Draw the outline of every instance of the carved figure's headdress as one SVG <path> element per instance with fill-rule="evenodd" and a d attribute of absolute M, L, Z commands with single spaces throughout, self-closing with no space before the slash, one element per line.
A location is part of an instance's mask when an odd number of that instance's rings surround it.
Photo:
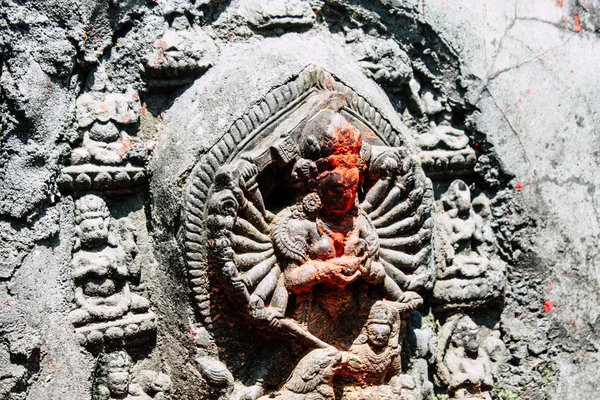
<path fill-rule="evenodd" d="M 469 188 L 466 183 L 461 180 L 456 180 L 452 182 L 452 183 L 446 193 L 442 196 L 441 200 L 445 210 L 448 210 L 458 208 L 462 208 L 466 209 L 470 208 L 471 202 L 471 196 Z"/>
<path fill-rule="evenodd" d="M 300 147 L 300 154 L 306 159 L 314 161 L 319 173 L 339 167 L 344 168 L 353 168 L 357 167 L 361 164 L 360 155 L 362 144 L 362 138 L 359 130 L 348 122 L 342 115 L 334 111 L 321 111 L 308 122 L 304 128 L 301 136 Z"/>
<path fill-rule="evenodd" d="M 99 218 L 107 218 L 111 215 L 103 199 L 95 195 L 90 194 L 80 198 L 76 201 L 75 216 L 76 223 L 78 224 L 86 219 Z"/>
<path fill-rule="evenodd" d="M 367 321 L 367 325 L 374 324 L 385 324 L 393 326 L 394 322 L 396 318 L 395 311 L 390 307 L 386 304 L 382 302 L 376 302 L 370 310 L 369 317 Z"/>

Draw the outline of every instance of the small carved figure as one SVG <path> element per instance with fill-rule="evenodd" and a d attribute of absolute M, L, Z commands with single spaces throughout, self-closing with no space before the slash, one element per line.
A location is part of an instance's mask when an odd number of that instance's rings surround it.
<path fill-rule="evenodd" d="M 118 350 L 108 353 L 103 353 L 100 357 L 98 377 L 94 383 L 93 394 L 93 400 L 115 400 L 119 399 L 128 400 L 168 400 L 171 387 L 171 379 L 165 374 L 149 370 L 143 370 L 138 373 L 137 376 L 132 378 L 132 369 L 133 365 L 132 360 L 126 350 Z"/>
<path fill-rule="evenodd" d="M 421 151 L 419 155 L 423 161 L 423 166 L 429 174 L 435 176 L 452 177 L 460 174 L 469 173 L 474 168 L 476 161 L 476 156 L 475 152 L 469 145 L 469 139 L 464 131 L 454 128 L 447 122 L 443 122 L 436 126 L 433 122 L 429 131 L 419 137 L 417 144 Z"/>
<path fill-rule="evenodd" d="M 141 67 L 142 72 L 152 86 L 178 86 L 191 82 L 213 65 L 218 53 L 213 41 L 206 33 L 199 28 L 191 27 L 185 15 L 175 17 L 171 27 L 167 29 L 161 38 L 154 43 L 153 48 L 144 58 L 144 63 Z"/>
<path fill-rule="evenodd" d="M 398 91 L 402 88 L 407 86 L 409 82 L 413 79 L 413 71 L 410 59 L 394 40 L 385 40 L 363 37 L 355 47 L 354 53 L 366 75 L 387 88 L 393 91 Z"/>
<path fill-rule="evenodd" d="M 340 375 L 352 385 L 361 387 L 360 398 L 365 395 L 365 391 L 375 391 L 381 394 L 385 392 L 399 395 L 402 387 L 400 376 L 402 371 L 401 366 L 399 337 L 400 325 L 400 317 L 395 307 L 387 301 L 378 301 L 372 307 L 366 324 L 361 333 L 347 352 L 343 353 L 344 357 Z M 354 398 L 351 394 L 347 398 Z"/>
<path fill-rule="evenodd" d="M 131 372 L 132 362 L 131 358 L 127 352 L 123 350 L 102 354 L 100 358 L 100 370 L 99 377 L 95 383 L 93 398 L 100 400 L 125 399 L 129 392 L 129 388 L 131 379 Z"/>
<path fill-rule="evenodd" d="M 118 243 L 119 238 L 110 232 L 110 214 L 103 199 L 94 195 L 86 195 L 76 201 L 77 241 L 72 261 L 72 276 L 75 286 L 75 298 L 78 308 L 70 313 L 70 319 L 75 326 L 80 326 L 85 324 L 115 320 L 121 318 L 129 312 L 138 314 L 148 311 L 149 303 L 145 298 L 130 291 L 129 279 L 135 278 L 130 269 L 136 250 L 135 242 L 132 234 L 122 237 L 124 243 Z"/>
<path fill-rule="evenodd" d="M 479 393 L 483 390 L 491 388 L 493 384 L 493 374 L 495 370 L 495 366 L 505 358 L 506 349 L 504 344 L 499 338 L 499 332 L 477 325 L 470 317 L 459 315 L 445 324 L 441 331 L 438 343 L 437 364 L 437 372 L 436 377 L 439 383 L 445 386 L 453 392 L 464 388 L 473 393 Z"/>
<path fill-rule="evenodd" d="M 463 181 L 455 180 L 440 200 L 440 207 L 441 211 L 436 220 L 439 231 L 436 237 L 436 255 L 437 279 L 434 289 L 433 296 L 445 307 L 470 307 L 500 297 L 504 288 L 504 265 L 500 260 L 491 260 L 486 251 L 483 235 L 484 221 L 483 216 L 475 212 L 474 204 L 484 209 L 482 213 L 488 216 L 489 200 L 483 197 L 478 198 L 471 202 L 471 195 L 468 187 Z"/>
<path fill-rule="evenodd" d="M 83 132 L 83 139 L 81 147 L 74 149 L 71 156 L 71 162 L 75 165 L 90 163 L 100 165 L 120 165 L 126 162 L 137 164 L 144 164 L 147 149 L 140 139 L 130 136 L 119 127 L 136 123 L 139 119 L 141 108 L 138 93 L 130 90 L 126 93 L 110 93 L 98 91 L 92 91 L 84 94 L 78 98 L 77 103 L 76 114 L 79 127 Z M 102 67 L 95 74 L 94 86 L 105 88 L 107 79 L 104 75 Z"/>

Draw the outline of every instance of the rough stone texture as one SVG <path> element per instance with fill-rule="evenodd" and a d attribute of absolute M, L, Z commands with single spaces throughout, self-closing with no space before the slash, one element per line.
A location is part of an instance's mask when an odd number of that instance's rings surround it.
<path fill-rule="evenodd" d="M 141 377 L 171 375 L 173 398 L 196 398 L 205 394 L 205 380 L 193 363 L 197 347 L 210 346 L 194 320 L 180 235 L 185 181 L 199 154 L 205 154 L 249 106 L 314 62 L 351 84 L 389 119 L 398 121 L 408 108 L 434 119 L 441 108 L 461 102 L 459 92 L 467 99 L 469 139 L 481 145 L 475 177 L 482 191 L 498 191 L 491 204 L 498 251 L 508 266 L 506 299 L 498 327 L 509 354 L 507 363 L 498 366 L 497 382 L 490 394 L 500 399 L 512 391 L 524 399 L 590 399 L 600 392 L 600 345 L 598 240 L 600 235 L 598 186 L 600 85 L 598 81 L 600 6 L 597 0 L 474 2 L 467 0 L 347 1 L 222 1 L 62 0 L 34 1 L 0 0 L 0 399 L 88 399 L 97 368 L 94 356 L 79 345 L 67 315 L 75 308 L 70 264 L 75 231 L 74 199 L 56 188 L 61 167 L 69 164 L 71 149 L 81 146 L 83 125 L 76 120 L 77 100 L 93 91 L 120 94 L 140 92 L 140 120 L 128 129 L 142 139 L 157 143 L 149 168 L 152 173 L 149 197 L 110 202 L 113 218 L 130 217 L 137 228 L 145 289 L 153 311 L 159 316 L 156 345 L 149 356 L 136 352 L 135 361 Z M 167 76 L 185 80 L 152 88 L 141 68 L 167 30 L 202 29 L 212 59 L 187 60 Z M 392 32 L 411 58 L 440 59 L 449 67 L 439 73 L 451 84 L 443 96 L 401 67 L 391 69 L 389 59 L 404 60 L 403 53 L 378 51 L 384 45 L 371 45 L 372 53 L 358 48 Z M 422 134 L 428 126 L 416 117 L 409 126 Z M 105 76 L 103 84 L 94 81 L 98 75 Z M 197 81 L 190 85 L 188 70 Z M 365 62 L 382 64 L 378 70 Z M 211 40 L 219 51 L 215 58 Z"/>

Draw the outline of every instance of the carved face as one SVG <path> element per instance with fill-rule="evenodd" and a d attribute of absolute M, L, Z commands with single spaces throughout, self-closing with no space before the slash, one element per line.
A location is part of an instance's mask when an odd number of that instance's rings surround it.
<path fill-rule="evenodd" d="M 470 210 L 471 206 L 471 198 L 470 191 L 468 187 L 463 181 L 457 180 L 452 183 L 450 189 L 450 197 L 452 202 L 456 208 L 461 214 L 466 213 Z"/>
<path fill-rule="evenodd" d="M 387 346 L 391 333 L 391 329 L 388 324 L 380 323 L 374 323 L 369 325 L 367 329 L 368 337 L 369 342 L 371 346 L 376 347 L 382 347 Z"/>
<path fill-rule="evenodd" d="M 355 204 L 359 180 L 359 172 L 358 168 L 337 168 L 331 171 L 321 174 L 318 179 L 319 193 L 324 207 L 327 212 L 338 214 L 342 214 L 350 211 Z"/>
<path fill-rule="evenodd" d="M 79 223 L 79 235 L 82 245 L 86 247 L 96 247 L 105 243 L 108 238 L 108 225 L 106 219 L 99 217 L 85 219 Z"/>
<path fill-rule="evenodd" d="M 113 396 L 124 396 L 128 393 L 129 385 L 129 373 L 124 370 L 117 370 L 111 371 L 107 374 L 106 382 Z"/>

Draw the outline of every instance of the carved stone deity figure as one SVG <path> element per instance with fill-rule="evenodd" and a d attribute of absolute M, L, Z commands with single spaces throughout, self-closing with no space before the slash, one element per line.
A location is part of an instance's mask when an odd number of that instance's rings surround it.
<path fill-rule="evenodd" d="M 415 291 L 427 286 L 430 231 L 428 221 L 431 193 L 430 183 L 423 175 L 418 158 L 411 157 L 405 148 L 390 148 L 375 140 L 372 132 L 362 131 L 338 110 L 326 108 L 306 113 L 298 124 L 266 149 L 258 146 L 217 171 L 207 199 L 204 217 L 208 236 L 209 262 L 220 271 L 219 275 L 235 302 L 241 304 L 254 324 L 301 344 L 309 349 L 324 349 L 326 353 L 346 352 L 351 361 L 345 369 L 354 371 L 334 385 L 372 385 L 387 386 L 387 377 L 400 373 L 399 352 L 400 316 L 422 304 L 421 298 Z M 283 187 L 267 190 L 273 199 L 274 190 L 289 192 L 289 206 L 269 208 L 269 203 L 263 199 L 260 183 L 267 167 L 286 173 Z M 331 369 L 331 356 L 318 361 L 314 352 L 309 352 L 299 364 L 329 365 L 327 376 L 338 376 L 338 367 Z M 308 397 L 294 397 L 289 382 L 276 395 L 285 398 L 334 398 L 322 394 L 323 385 Z M 237 398 L 258 398 L 264 390 L 250 387 Z M 383 365 L 369 364 L 369 355 L 385 358 Z M 355 342 L 362 332 L 365 340 L 362 344 Z M 300 373 L 296 368 L 290 379 Z M 361 357 L 366 364 L 358 366 Z"/>
<path fill-rule="evenodd" d="M 76 111 L 77 121 L 83 137 L 81 147 L 74 149 L 71 156 L 71 161 L 74 165 L 90 163 L 97 165 L 120 165 L 126 162 L 130 162 L 134 164 L 143 164 L 146 154 L 146 147 L 137 137 L 128 135 L 123 128 L 128 125 L 136 124 L 139 119 L 141 107 L 137 92 L 130 90 L 126 93 L 114 93 L 98 91 L 87 92 L 78 98 Z M 104 90 L 108 80 L 101 65 L 94 75 L 95 85 Z"/>
<path fill-rule="evenodd" d="M 438 343 L 436 380 L 452 392 L 459 391 L 458 397 L 466 398 L 474 394 L 478 396 L 486 396 L 485 390 L 491 388 L 493 384 L 493 375 L 496 365 L 502 361 L 506 354 L 506 348 L 500 337 L 499 332 L 478 325 L 468 316 L 458 315 L 446 323 L 442 329 Z M 478 399 L 483 397 L 473 397 Z"/>
<path fill-rule="evenodd" d="M 491 259 L 486 250 L 486 244 L 484 239 L 485 217 L 489 216 L 489 200 L 482 195 L 471 202 L 470 190 L 462 180 L 455 180 L 440 200 L 439 213 L 436 218 L 436 226 L 439 227 L 436 237 L 435 247 L 437 274 L 433 295 L 436 302 L 440 303 L 440 307 L 453 308 L 475 307 L 484 303 L 501 297 L 504 287 L 504 264 L 499 260 Z M 480 209 L 479 213 L 475 212 L 475 207 Z"/>
<path fill-rule="evenodd" d="M 132 359 L 126 351 L 121 350 L 103 354 L 100 358 L 100 365 L 99 378 L 95 383 L 93 391 L 93 398 L 99 400 L 125 399 L 128 395 L 131 378 Z"/>
<path fill-rule="evenodd" d="M 130 400 L 165 400 L 170 399 L 169 393 L 171 388 L 171 380 L 167 375 L 149 370 L 143 370 L 138 372 L 137 376 L 133 377 L 133 362 L 129 354 L 124 350 L 118 350 L 108 353 L 103 353 L 100 357 L 98 376 L 94 383 L 93 392 L 93 400 L 115 400 L 119 399 Z"/>
<path fill-rule="evenodd" d="M 76 229 L 77 237 L 72 262 L 72 276 L 75 286 L 75 300 L 78 307 L 70 313 L 71 322 L 77 327 L 94 323 L 113 321 L 121 319 L 129 313 L 141 314 L 148 311 L 149 301 L 130 290 L 130 279 L 136 280 L 133 264 L 133 258 L 137 252 L 133 234 L 126 228 L 118 236 L 115 228 L 111 229 L 110 214 L 103 199 L 94 195 L 86 195 L 76 201 Z M 119 337 L 124 333 L 112 332 Z M 111 332 L 119 328 L 113 327 Z"/>
<path fill-rule="evenodd" d="M 343 379 L 351 383 L 346 389 L 343 398 L 352 399 L 362 399 L 367 398 L 380 399 L 387 398 L 391 399 L 396 398 L 401 394 L 402 387 L 401 348 L 399 341 L 401 322 L 397 308 L 393 303 L 385 301 L 378 301 L 372 307 L 366 324 L 358 337 L 348 351 L 344 353 L 340 375 Z"/>

